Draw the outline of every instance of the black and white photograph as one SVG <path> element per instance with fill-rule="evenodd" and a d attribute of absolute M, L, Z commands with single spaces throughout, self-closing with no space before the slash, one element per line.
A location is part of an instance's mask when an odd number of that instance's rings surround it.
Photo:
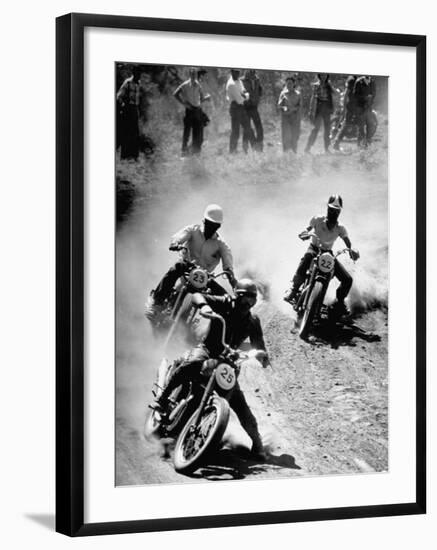
<path fill-rule="evenodd" d="M 389 76 L 377 74 L 334 74 L 318 72 L 231 67 L 164 65 L 118 61 L 114 68 L 114 113 L 116 125 L 115 154 L 116 231 L 115 242 L 115 486 L 128 486 L 376 474 L 389 471 L 389 276 L 389 183 L 388 178 Z"/>

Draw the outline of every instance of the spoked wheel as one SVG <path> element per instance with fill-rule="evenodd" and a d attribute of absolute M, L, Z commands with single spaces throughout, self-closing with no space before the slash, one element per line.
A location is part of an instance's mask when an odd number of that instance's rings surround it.
<path fill-rule="evenodd" d="M 307 305 L 302 317 L 299 328 L 299 336 L 303 339 L 307 338 L 316 312 L 319 306 L 323 288 L 322 282 L 316 281 L 314 285 L 310 295 L 308 299 Z"/>
<path fill-rule="evenodd" d="M 176 471 L 183 474 L 189 474 L 195 471 L 205 459 L 209 453 L 215 451 L 218 447 L 228 424 L 229 416 L 229 405 L 227 401 L 215 395 L 210 402 L 205 408 L 197 426 L 194 425 L 197 413 L 196 410 L 181 432 L 177 440 L 174 453 L 174 466 Z"/>

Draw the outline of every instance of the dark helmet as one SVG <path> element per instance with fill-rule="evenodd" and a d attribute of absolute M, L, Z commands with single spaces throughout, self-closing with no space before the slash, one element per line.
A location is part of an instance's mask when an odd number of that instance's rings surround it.
<path fill-rule="evenodd" d="M 327 207 L 336 210 L 341 211 L 343 207 L 343 201 L 341 196 L 337 194 L 336 195 L 332 195 L 329 197 Z"/>
<path fill-rule="evenodd" d="M 247 278 L 244 278 L 237 281 L 234 291 L 237 296 L 241 296 L 246 295 L 251 296 L 257 298 L 257 288 L 255 283 L 251 279 Z"/>

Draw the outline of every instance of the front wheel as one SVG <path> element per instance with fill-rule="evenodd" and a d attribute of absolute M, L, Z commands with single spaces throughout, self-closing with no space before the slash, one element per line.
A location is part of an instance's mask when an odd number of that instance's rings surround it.
<path fill-rule="evenodd" d="M 196 410 L 187 423 L 180 434 L 177 440 L 174 453 L 174 466 L 176 471 L 186 475 L 195 471 L 200 465 L 207 455 L 217 449 L 225 431 L 228 423 L 230 410 L 228 402 L 222 398 L 215 395 L 205 407 L 197 426 L 193 425 L 198 411 Z"/>
<path fill-rule="evenodd" d="M 314 285 L 310 295 L 308 299 L 307 305 L 303 314 L 299 329 L 299 335 L 302 339 L 306 339 L 308 335 L 317 310 L 321 304 L 320 303 L 321 298 L 323 289 L 323 284 L 319 281 L 315 281 Z"/>

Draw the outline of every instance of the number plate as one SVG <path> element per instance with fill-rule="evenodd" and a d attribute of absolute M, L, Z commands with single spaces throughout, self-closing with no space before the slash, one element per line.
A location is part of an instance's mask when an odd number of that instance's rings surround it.
<path fill-rule="evenodd" d="M 329 253 L 323 253 L 319 258 L 318 262 L 318 266 L 319 268 L 322 272 L 327 273 L 331 272 L 334 268 L 334 257 Z"/>
<path fill-rule="evenodd" d="M 233 388 L 236 382 L 236 376 L 234 370 L 228 365 L 224 363 L 220 363 L 217 368 L 215 375 L 217 384 L 224 390 L 229 390 Z"/>
<path fill-rule="evenodd" d="M 202 289 L 206 287 L 208 282 L 208 277 L 207 272 L 199 268 L 197 268 L 192 270 L 189 276 L 189 281 L 192 286 L 197 289 Z"/>

